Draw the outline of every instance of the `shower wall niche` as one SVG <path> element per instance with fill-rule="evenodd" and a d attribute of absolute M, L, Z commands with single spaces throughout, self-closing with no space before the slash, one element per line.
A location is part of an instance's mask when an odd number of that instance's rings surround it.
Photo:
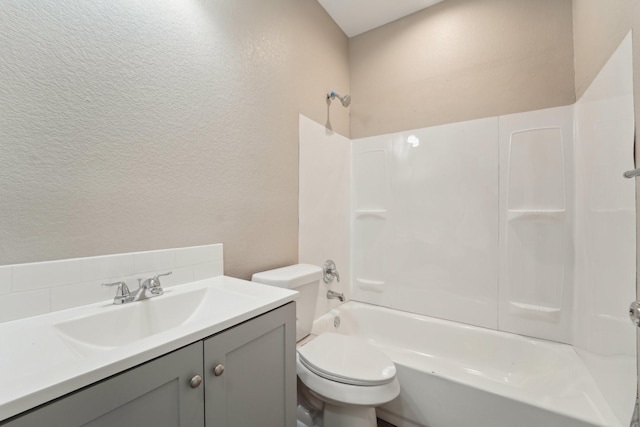
<path fill-rule="evenodd" d="M 573 286 L 573 158 L 573 107 L 569 106 L 500 117 L 500 249 L 499 326 L 501 330 L 566 342 L 570 342 Z"/>

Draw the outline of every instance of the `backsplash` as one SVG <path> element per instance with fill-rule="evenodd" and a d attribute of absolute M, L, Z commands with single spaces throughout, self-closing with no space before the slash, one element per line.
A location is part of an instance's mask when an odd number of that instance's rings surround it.
<path fill-rule="evenodd" d="M 0 322 L 4 322 L 112 299 L 115 294 L 115 289 L 101 286 L 102 283 L 124 281 L 133 289 L 137 288 L 137 278 L 143 279 L 162 273 L 173 271 L 170 276 L 162 278 L 162 287 L 169 287 L 218 276 L 223 274 L 223 244 L 218 244 L 199 246 L 71 259 L 45 262 L 0 266 Z"/>

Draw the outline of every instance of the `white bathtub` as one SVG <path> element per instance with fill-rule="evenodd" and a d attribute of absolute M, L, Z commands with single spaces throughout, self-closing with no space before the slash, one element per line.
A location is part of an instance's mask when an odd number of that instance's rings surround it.
<path fill-rule="evenodd" d="M 389 355 L 395 362 L 402 391 L 397 399 L 377 410 L 379 417 L 399 427 L 542 427 L 583 427 L 594 426 L 621 427 L 620 423 L 611 411 L 586 368 L 571 346 L 475 327 L 351 301 L 324 315 L 314 322 L 313 334 L 330 331 L 363 337 Z M 340 326 L 333 326 L 336 316 L 340 317 Z"/>

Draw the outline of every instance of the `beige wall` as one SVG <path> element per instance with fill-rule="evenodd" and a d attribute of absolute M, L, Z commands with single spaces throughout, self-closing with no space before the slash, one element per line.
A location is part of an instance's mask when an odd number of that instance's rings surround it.
<path fill-rule="evenodd" d="M 296 79 L 300 108 L 300 113 L 328 127 L 339 134 L 348 138 L 350 134 L 350 126 L 349 109 L 344 107 L 338 102 L 334 102 L 329 106 L 326 101 L 326 94 L 334 91 L 342 95 L 350 92 L 349 75 L 348 38 L 319 4 L 316 0 L 299 2 L 298 6 L 304 13 L 304 19 L 299 20 L 296 40 L 298 48 L 297 57 Z"/>
<path fill-rule="evenodd" d="M 581 97 L 609 58 L 629 31 L 633 30 L 633 55 L 635 116 L 636 124 L 640 123 L 640 0 L 609 0 L 605 2 L 598 0 L 573 0 L 574 59 L 575 63 L 575 88 L 577 99 Z M 640 167 L 640 150 L 636 149 L 636 163 Z M 640 134 L 636 125 L 636 140 L 639 140 Z"/>
<path fill-rule="evenodd" d="M 571 0 L 448 0 L 437 5 L 353 38 L 349 40 L 352 102 L 351 115 L 351 138 L 357 138 L 471 119 L 571 104 L 575 101 L 573 63 Z"/>
<path fill-rule="evenodd" d="M 254 271 L 296 262 L 298 233 L 298 112 L 324 124 L 328 118 L 324 93 L 332 88 L 349 91 L 347 39 L 315 0 L 258 0 L 226 1 L 196 0 L 140 2 L 125 0 L 102 2 L 11 0 L 3 2 L 0 17 L 0 226 L 0 264 L 7 264 L 224 242 L 226 273 L 247 278 Z M 334 108 L 331 117 L 335 130 L 348 136 L 348 110 Z"/>
<path fill-rule="evenodd" d="M 640 72 L 640 0 L 573 0 L 573 7 L 574 45 L 575 67 L 575 88 L 578 99 L 582 96 L 590 84 L 630 29 L 634 28 L 634 68 L 638 77 Z M 635 80 L 636 94 L 640 88 L 639 81 L 637 76 Z M 636 106 L 639 97 L 636 95 Z"/>

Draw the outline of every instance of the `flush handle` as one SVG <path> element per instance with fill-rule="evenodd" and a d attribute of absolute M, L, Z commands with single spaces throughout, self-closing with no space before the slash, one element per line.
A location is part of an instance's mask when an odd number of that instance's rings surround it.
<path fill-rule="evenodd" d="M 640 303 L 639 301 L 635 301 L 630 304 L 629 311 L 629 316 L 631 321 L 635 326 L 640 327 Z"/>

